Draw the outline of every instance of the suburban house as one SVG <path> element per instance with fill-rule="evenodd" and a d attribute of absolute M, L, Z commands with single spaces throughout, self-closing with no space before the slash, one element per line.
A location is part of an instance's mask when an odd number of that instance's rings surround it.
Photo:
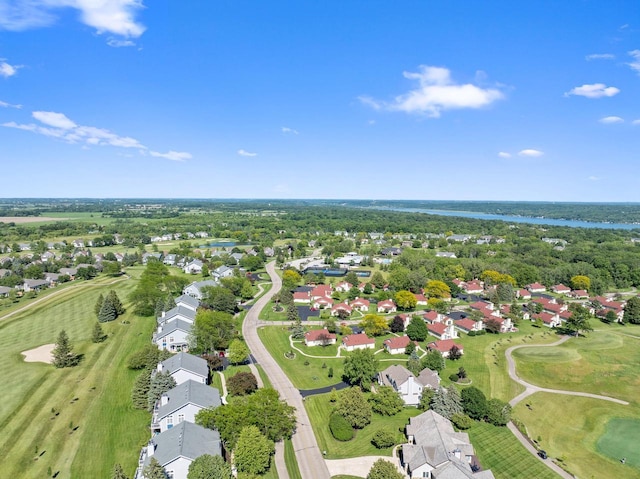
<path fill-rule="evenodd" d="M 350 306 L 354 309 L 364 312 L 368 312 L 370 304 L 369 300 L 362 298 L 356 298 L 356 299 L 350 302 Z"/>
<path fill-rule="evenodd" d="M 157 318 L 158 325 L 162 325 L 176 320 L 181 320 L 193 324 L 195 320 L 196 314 L 196 310 L 189 307 L 181 304 L 175 307 L 168 311 L 163 311 L 160 317 Z"/>
<path fill-rule="evenodd" d="M 67 275 L 72 280 L 74 280 L 77 273 L 78 272 L 77 268 L 61 268 L 60 267 L 59 274 L 63 275 Z"/>
<path fill-rule="evenodd" d="M 336 336 L 334 333 L 330 333 L 327 329 L 321 329 L 317 330 L 311 330 L 305 333 L 305 346 L 324 346 L 336 343 Z"/>
<path fill-rule="evenodd" d="M 229 277 L 233 275 L 233 270 L 234 269 L 224 265 L 217 268 L 213 271 L 211 275 L 218 281 L 223 278 Z"/>
<path fill-rule="evenodd" d="M 455 320 L 453 325 L 458 329 L 463 332 L 468 333 L 472 331 L 478 331 L 483 330 L 484 326 L 482 321 L 474 321 L 468 318 L 463 318 L 465 319 Z"/>
<path fill-rule="evenodd" d="M 183 294 L 174 300 L 175 303 L 178 308 L 184 308 L 193 310 L 195 313 L 200 305 L 199 300 L 191 296 Z"/>
<path fill-rule="evenodd" d="M 556 293 L 557 294 L 562 294 L 567 295 L 571 292 L 571 288 L 568 287 L 563 284 L 558 284 L 551 287 L 552 292 Z"/>
<path fill-rule="evenodd" d="M 203 384 L 208 384 L 209 374 L 209 370 L 208 365 L 205 359 L 184 352 L 180 352 L 159 363 L 157 367 L 157 372 L 169 372 L 176 382 L 179 385 L 190 379 Z"/>
<path fill-rule="evenodd" d="M 408 369 L 400 365 L 393 365 L 378 373 L 378 383 L 383 386 L 389 386 L 399 393 L 405 404 L 405 405 L 416 406 L 420 403 L 422 392 L 425 387 L 434 389 L 439 386 L 440 379 L 437 372 L 425 368 L 417 379 Z"/>
<path fill-rule="evenodd" d="M 202 273 L 203 263 L 201 260 L 195 259 L 186 264 L 183 269 L 184 273 L 187 274 L 198 274 Z"/>
<path fill-rule="evenodd" d="M 364 333 L 359 334 L 353 334 L 344 336 L 342 340 L 342 347 L 347 351 L 353 351 L 357 349 L 375 349 L 375 338 L 370 338 Z"/>
<path fill-rule="evenodd" d="M 457 479 L 494 479 L 493 473 L 489 470 L 474 473 L 471 466 L 474 455 L 474 450 L 467 433 L 455 431 L 450 421 L 432 410 L 429 410 L 420 415 L 409 419 L 409 423 L 406 427 L 408 443 L 401 446 L 401 464 L 410 478 Z"/>
<path fill-rule="evenodd" d="M 221 405 L 221 399 L 218 389 L 212 387 L 192 380 L 188 380 L 163 394 L 156 404 L 153 411 L 151 428 L 153 434 L 161 433 L 185 421 L 195 423 L 195 415 L 201 410 L 207 408 L 217 407 Z"/>
<path fill-rule="evenodd" d="M 9 296 L 9 294 L 12 290 L 12 288 L 3 286 L 0 286 L 0 296 L 5 297 Z"/>
<path fill-rule="evenodd" d="M 398 311 L 396 305 L 393 300 L 390 299 L 378 302 L 377 307 L 377 312 L 390 313 Z"/>
<path fill-rule="evenodd" d="M 181 319 L 173 319 L 170 321 L 159 325 L 156 332 L 154 334 L 152 340 L 160 350 L 167 350 L 173 352 L 188 350 L 188 339 L 193 325 L 192 322 L 185 321 Z"/>
<path fill-rule="evenodd" d="M 214 287 L 219 286 L 218 282 L 214 280 L 206 280 L 202 281 L 194 282 L 184 288 L 183 293 L 184 294 L 191 296 L 201 301 L 203 298 L 202 288 L 210 286 L 210 287 Z"/>
<path fill-rule="evenodd" d="M 320 298 L 313 299 L 312 302 L 312 307 L 315 309 L 322 309 L 333 306 L 333 302 L 334 302 L 332 298 L 322 297 L 318 297 Z"/>
<path fill-rule="evenodd" d="M 518 299 L 527 300 L 531 299 L 531 292 L 528 290 L 523 288 L 515 291 L 515 294 Z"/>
<path fill-rule="evenodd" d="M 187 479 L 189 465 L 197 458 L 205 454 L 222 456 L 222 444 L 218 431 L 205 428 L 190 422 L 184 421 L 174 427 L 154 436 L 146 447 L 142 448 L 139 460 L 139 464 L 134 479 L 146 479 L 142 471 L 150 462 L 153 456 L 165 470 L 169 478 L 178 479 Z"/>
<path fill-rule="evenodd" d="M 425 306 L 428 304 L 428 300 L 424 294 L 415 294 L 416 300 L 416 305 L 419 306 Z"/>
<path fill-rule="evenodd" d="M 383 341 L 383 347 L 388 353 L 393 355 L 398 354 L 404 354 L 407 347 L 411 341 L 409 337 L 405 335 L 406 336 L 394 337 Z"/>
<path fill-rule="evenodd" d="M 23 282 L 23 290 L 26 292 L 35 291 L 39 291 L 45 289 L 49 287 L 49 283 L 45 280 L 31 279 L 25 279 Z"/>
<path fill-rule="evenodd" d="M 333 306 L 331 312 L 331 316 L 339 316 L 341 311 L 342 312 L 347 315 L 351 315 L 352 311 L 352 307 L 349 305 L 345 303 L 340 303 L 338 304 Z"/>
<path fill-rule="evenodd" d="M 342 292 L 344 293 L 349 292 L 353 286 L 352 284 L 345 281 L 338 283 L 335 288 L 336 291 Z"/>
<path fill-rule="evenodd" d="M 440 340 L 428 343 L 427 348 L 430 350 L 436 350 L 440 352 L 444 358 L 449 358 L 449 353 L 453 346 L 456 346 L 461 354 L 464 354 L 463 347 L 461 344 L 456 344 L 451 338 L 446 340 Z"/>
<path fill-rule="evenodd" d="M 299 291 L 297 291 L 293 293 L 293 299 L 294 303 L 309 304 L 311 300 L 311 298 L 309 292 Z"/>
<path fill-rule="evenodd" d="M 163 259 L 163 262 L 165 265 L 172 266 L 176 265 L 178 258 L 176 254 L 166 254 Z"/>
<path fill-rule="evenodd" d="M 533 319 L 540 319 L 544 325 L 550 327 L 550 328 L 559 326 L 562 322 L 558 314 L 552 314 L 548 312 L 543 312 L 533 315 Z"/>
<path fill-rule="evenodd" d="M 434 255 L 437 257 L 449 258 L 453 259 L 457 258 L 456 254 L 453 252 L 443 251 L 439 251 Z"/>
<path fill-rule="evenodd" d="M 443 340 L 449 339 L 453 339 L 458 337 L 457 331 L 455 329 L 452 318 L 447 318 L 445 322 L 435 322 L 428 324 L 427 323 L 427 327 L 429 334 Z"/>
<path fill-rule="evenodd" d="M 586 299 L 590 296 L 586 290 L 574 290 L 568 295 L 572 297 L 572 298 L 579 299 Z"/>
<path fill-rule="evenodd" d="M 545 286 L 541 284 L 536 282 L 536 283 L 529 284 L 524 287 L 530 292 L 533 293 L 541 293 L 546 291 L 546 287 Z"/>

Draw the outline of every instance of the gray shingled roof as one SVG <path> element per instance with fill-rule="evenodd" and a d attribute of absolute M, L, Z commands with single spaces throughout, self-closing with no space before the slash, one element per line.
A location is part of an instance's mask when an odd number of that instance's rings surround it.
<path fill-rule="evenodd" d="M 405 382 L 414 375 L 406 368 L 400 365 L 391 365 L 380 373 L 382 380 L 385 385 L 392 386 L 394 382 L 398 387 Z"/>
<path fill-rule="evenodd" d="M 162 362 L 162 370 L 167 371 L 171 374 L 181 369 L 193 372 L 206 378 L 209 372 L 207 363 L 205 359 L 184 352 L 180 352 Z"/>
<path fill-rule="evenodd" d="M 434 389 L 438 388 L 440 381 L 439 375 L 437 371 L 433 371 L 425 367 L 419 374 L 416 379 L 419 383 L 426 387 L 430 387 Z"/>
<path fill-rule="evenodd" d="M 165 393 L 168 399 L 167 404 L 159 406 L 155 415 L 159 420 L 181 408 L 188 404 L 193 404 L 202 408 L 217 407 L 221 405 L 220 393 L 217 389 L 212 387 L 192 380 L 188 380 Z"/>
<path fill-rule="evenodd" d="M 469 464 L 461 460 L 454 457 L 452 461 L 441 466 L 431 471 L 431 474 L 434 479 L 494 479 L 494 475 L 490 470 L 479 472 L 474 474 L 471 469 Z"/>
<path fill-rule="evenodd" d="M 175 304 L 182 303 L 183 303 L 193 308 L 195 308 L 199 307 L 200 303 L 198 299 L 188 295 L 184 294 L 175 299 Z"/>
<path fill-rule="evenodd" d="M 154 334 L 154 341 L 158 339 L 166 336 L 175 332 L 179 330 L 188 333 L 190 332 L 193 325 L 189 322 L 178 319 L 167 323 L 165 323 L 160 331 Z"/>
<path fill-rule="evenodd" d="M 183 306 L 177 306 L 165 312 L 164 315 L 157 318 L 158 323 L 165 323 L 171 320 L 171 318 L 181 314 L 184 317 L 192 320 L 191 322 L 195 321 L 196 312 L 193 310 Z"/>
<path fill-rule="evenodd" d="M 215 430 L 207 429 L 201 426 L 189 422 L 183 421 L 172 428 L 155 436 L 151 441 L 155 448 L 152 456 L 147 455 L 145 462 L 145 466 L 150 463 L 152 457 L 154 457 L 163 467 L 180 457 L 187 458 L 193 460 L 200 456 L 205 454 L 216 455 L 221 455 L 221 442 L 219 433 Z"/>

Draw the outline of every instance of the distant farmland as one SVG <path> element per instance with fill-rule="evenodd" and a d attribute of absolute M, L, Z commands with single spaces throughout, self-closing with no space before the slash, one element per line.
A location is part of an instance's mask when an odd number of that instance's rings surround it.
<path fill-rule="evenodd" d="M 39 222 L 56 221 L 65 220 L 69 218 L 52 217 L 32 216 L 24 216 L 22 217 L 0 217 L 0 223 L 12 223 L 19 224 Z"/>

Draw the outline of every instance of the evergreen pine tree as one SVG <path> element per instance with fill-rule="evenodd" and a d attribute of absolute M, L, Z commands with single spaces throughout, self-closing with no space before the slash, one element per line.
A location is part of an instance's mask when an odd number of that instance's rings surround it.
<path fill-rule="evenodd" d="M 92 337 L 92 342 L 95 343 L 99 343 L 105 340 L 107 338 L 106 337 L 102 328 L 99 322 L 96 322 L 93 330 Z"/>
<path fill-rule="evenodd" d="M 112 303 L 115 308 L 117 316 L 119 316 L 125 313 L 125 309 L 115 290 L 111 290 L 108 295 L 107 297 L 110 298 L 110 299 Z"/>
<path fill-rule="evenodd" d="M 98 315 L 98 322 L 107 322 L 115 320 L 117 316 L 116 306 L 114 305 L 110 296 L 107 296 L 103 302 L 102 306 Z"/>
<path fill-rule="evenodd" d="M 167 295 L 164 300 L 165 301 L 164 306 L 164 311 L 168 311 L 176 307 L 175 300 L 170 296 L 172 295 Z"/>
<path fill-rule="evenodd" d="M 151 376 L 151 369 L 146 369 L 137 377 L 132 390 L 132 402 L 134 407 L 138 409 L 146 409 L 148 406 L 148 399 L 150 386 Z"/>
<path fill-rule="evenodd" d="M 176 380 L 167 372 L 155 373 L 151 378 L 148 396 L 148 401 L 147 408 L 151 411 L 162 395 L 162 394 L 176 386 Z"/>
<path fill-rule="evenodd" d="M 152 457 L 149 465 L 144 468 L 143 473 L 145 479 L 167 479 L 168 477 L 164 468 L 160 464 L 155 457 Z"/>
<path fill-rule="evenodd" d="M 72 345 L 65 331 L 66 330 L 61 330 L 54 348 L 52 352 L 53 358 L 53 365 L 57 368 L 69 367 L 75 365 L 76 357 L 73 353 L 72 349 Z"/>
<path fill-rule="evenodd" d="M 104 300 L 104 296 L 101 294 L 100 294 L 95 304 L 94 309 L 96 316 L 98 316 L 103 304 Z"/>
<path fill-rule="evenodd" d="M 129 477 L 125 474 L 123 469 L 121 465 L 117 463 L 114 467 L 113 473 L 112 475 L 112 479 L 129 479 Z"/>
<path fill-rule="evenodd" d="M 165 300 L 161 298 L 157 299 L 155 307 L 154 312 L 156 318 L 158 318 L 162 316 L 162 314 L 165 310 Z"/>

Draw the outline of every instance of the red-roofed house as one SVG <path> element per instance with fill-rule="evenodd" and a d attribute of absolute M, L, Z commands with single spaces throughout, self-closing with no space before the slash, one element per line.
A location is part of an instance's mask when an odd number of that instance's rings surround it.
<path fill-rule="evenodd" d="M 334 302 L 332 298 L 321 297 L 321 298 L 314 299 L 312 303 L 313 308 L 318 309 L 323 309 L 332 306 Z"/>
<path fill-rule="evenodd" d="M 439 339 L 450 339 L 457 338 L 458 336 L 453 324 L 453 320 L 449 319 L 448 318 L 447 323 L 437 323 L 427 324 L 427 328 L 429 333 Z"/>
<path fill-rule="evenodd" d="M 451 338 L 446 340 L 441 340 L 429 343 L 427 346 L 429 350 L 436 350 L 440 352 L 445 359 L 449 356 L 449 352 L 453 346 L 456 346 L 461 354 L 464 354 L 463 347 L 461 344 L 456 344 Z"/>
<path fill-rule="evenodd" d="M 356 298 L 356 299 L 350 302 L 350 306 L 354 309 L 364 312 L 368 312 L 370 304 L 370 303 L 367 299 L 361 298 Z"/>
<path fill-rule="evenodd" d="M 464 283 L 460 286 L 462 290 L 469 294 L 481 294 L 484 290 L 484 283 L 478 280 L 475 280 Z"/>
<path fill-rule="evenodd" d="M 357 349 L 375 349 L 375 339 L 369 338 L 366 334 L 362 333 L 360 334 L 354 334 L 348 335 L 343 337 L 342 341 L 342 345 L 346 351 L 353 351 Z"/>
<path fill-rule="evenodd" d="M 377 305 L 377 311 L 387 313 L 396 312 L 397 308 L 393 300 L 389 299 L 389 300 L 380 301 Z"/>
<path fill-rule="evenodd" d="M 331 316 L 338 316 L 340 313 L 340 311 L 344 311 L 346 314 L 351 315 L 352 311 L 352 307 L 349 305 L 345 303 L 340 303 L 334 306 L 333 305 L 331 312 Z"/>
<path fill-rule="evenodd" d="M 574 298 L 577 299 L 585 299 L 589 297 L 588 292 L 585 290 L 573 290 L 569 295 Z"/>
<path fill-rule="evenodd" d="M 477 301 L 475 302 L 470 304 L 469 307 L 480 311 L 486 310 L 493 311 L 494 307 L 493 303 L 484 301 Z"/>
<path fill-rule="evenodd" d="M 500 328 L 499 333 L 505 333 L 512 332 L 516 331 L 510 318 L 506 317 L 506 318 L 501 317 L 489 316 L 490 317 L 485 316 L 484 323 L 485 321 L 485 330 L 487 321 L 491 321 L 499 324 Z"/>
<path fill-rule="evenodd" d="M 305 333 L 305 342 L 306 346 L 323 346 L 337 343 L 336 342 L 336 335 L 330 332 L 326 329 L 320 329 L 318 330 L 312 330 Z"/>
<path fill-rule="evenodd" d="M 531 292 L 526 289 L 520 289 L 516 291 L 516 297 L 520 299 L 527 300 L 531 299 Z"/>
<path fill-rule="evenodd" d="M 432 311 L 427 311 L 423 316 L 426 322 L 430 323 L 443 322 L 445 316 L 435 311 L 431 310 Z"/>
<path fill-rule="evenodd" d="M 479 331 L 483 329 L 483 325 L 482 321 L 474 321 L 468 318 L 457 320 L 454 321 L 454 326 L 460 330 L 467 333 L 471 331 Z"/>
<path fill-rule="evenodd" d="M 344 292 L 348 292 L 353 286 L 352 284 L 345 281 L 338 283 L 335 288 L 337 290 L 335 291 Z"/>
<path fill-rule="evenodd" d="M 571 288 L 568 287 L 562 284 L 558 284 L 551 287 L 552 292 L 553 292 L 557 294 L 568 294 L 571 292 Z"/>
<path fill-rule="evenodd" d="M 541 284 L 536 282 L 525 286 L 525 288 L 531 292 L 532 293 L 541 293 L 546 291 L 546 287 L 545 286 Z"/>
<path fill-rule="evenodd" d="M 415 294 L 416 299 L 417 301 L 416 305 L 420 306 L 424 306 L 428 304 L 428 301 L 424 294 Z"/>
<path fill-rule="evenodd" d="M 294 303 L 304 303 L 308 304 L 312 301 L 311 300 L 309 292 L 295 292 L 294 291 L 293 296 Z"/>
<path fill-rule="evenodd" d="M 364 292 L 364 290 L 366 286 L 367 283 L 363 282 L 358 285 L 358 290 L 359 288 L 360 292 Z M 369 283 L 372 291 L 375 291 L 376 288 L 374 284 L 373 283 Z"/>
<path fill-rule="evenodd" d="M 331 286 L 332 285 L 326 285 L 322 284 L 317 286 L 310 292 L 310 296 L 312 300 L 320 298 L 331 298 L 333 292 Z"/>
<path fill-rule="evenodd" d="M 547 312 L 543 312 L 538 314 L 534 314 L 533 317 L 535 319 L 540 319 L 544 325 L 550 327 L 550 328 L 559 326 L 561 323 L 560 317 L 556 314 L 552 314 Z"/>
<path fill-rule="evenodd" d="M 383 342 L 383 346 L 385 350 L 389 353 L 393 355 L 398 354 L 404 354 L 407 347 L 411 341 L 408 336 L 402 336 L 400 337 L 395 337 L 387 339 Z"/>

